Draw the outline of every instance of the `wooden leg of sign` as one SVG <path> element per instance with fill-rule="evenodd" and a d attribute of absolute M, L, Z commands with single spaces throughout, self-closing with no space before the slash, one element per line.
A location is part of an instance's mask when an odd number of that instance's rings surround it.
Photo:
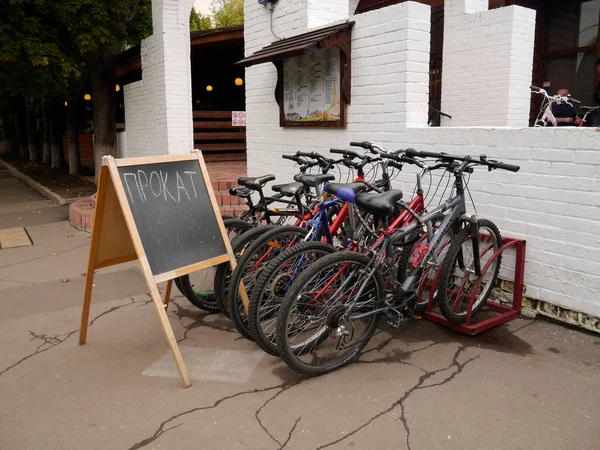
<path fill-rule="evenodd" d="M 90 251 L 87 270 L 83 304 L 80 328 L 79 345 L 85 344 L 87 336 L 88 323 L 95 268 L 96 259 L 99 245 L 102 217 L 105 201 L 105 196 L 109 173 L 107 168 L 102 165 L 99 178 L 95 213 L 90 247 Z"/>
<path fill-rule="evenodd" d="M 168 280 L 167 283 L 165 291 L 165 297 L 163 302 L 165 311 L 168 311 L 168 307 L 170 299 L 173 280 Z"/>
<path fill-rule="evenodd" d="M 246 312 L 247 313 L 248 313 L 249 305 L 249 299 L 243 282 L 240 282 L 238 292 L 242 300 L 243 305 Z M 231 259 L 230 261 L 230 265 L 232 272 L 234 272 L 236 267 L 237 267 L 237 263 L 235 259 Z"/>
<path fill-rule="evenodd" d="M 187 387 L 191 386 L 191 382 L 178 345 L 168 318 L 167 314 L 165 310 L 165 306 L 160 296 L 158 289 L 155 284 L 150 287 L 150 293 L 156 307 L 160 322 L 170 347 L 183 384 Z"/>

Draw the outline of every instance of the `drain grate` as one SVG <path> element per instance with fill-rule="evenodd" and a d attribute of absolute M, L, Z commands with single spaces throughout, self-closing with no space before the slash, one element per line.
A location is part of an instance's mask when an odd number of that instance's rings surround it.
<path fill-rule="evenodd" d="M 31 240 L 28 234 L 24 228 L 12 228 L 0 230 L 0 249 L 12 248 L 19 247 L 32 246 Z"/>

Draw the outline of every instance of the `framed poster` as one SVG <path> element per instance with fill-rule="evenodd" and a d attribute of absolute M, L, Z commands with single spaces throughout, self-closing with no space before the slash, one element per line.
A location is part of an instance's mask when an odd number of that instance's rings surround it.
<path fill-rule="evenodd" d="M 302 55 L 289 58 L 283 60 L 283 126 L 303 125 L 308 126 L 317 126 L 321 123 L 327 123 L 338 127 L 341 122 L 345 123 L 341 98 L 341 52 L 337 46 L 333 46 L 314 50 Z"/>

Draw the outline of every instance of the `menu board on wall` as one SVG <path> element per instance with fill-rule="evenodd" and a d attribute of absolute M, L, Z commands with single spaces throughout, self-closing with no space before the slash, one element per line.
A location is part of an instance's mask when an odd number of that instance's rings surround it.
<path fill-rule="evenodd" d="M 308 54 L 285 59 L 283 63 L 283 78 L 284 112 L 286 120 L 290 122 L 303 122 L 336 121 L 340 120 L 340 50 L 336 47 L 329 47 L 325 49 L 316 50 Z"/>

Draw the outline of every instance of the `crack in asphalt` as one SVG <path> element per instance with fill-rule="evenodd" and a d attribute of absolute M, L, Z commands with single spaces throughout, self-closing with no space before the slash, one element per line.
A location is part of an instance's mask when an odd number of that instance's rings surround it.
<path fill-rule="evenodd" d="M 272 435 L 263 423 L 260 417 L 260 413 L 270 402 L 274 400 L 279 396 L 293 387 L 298 385 L 308 377 L 303 377 L 298 380 L 294 382 L 286 382 L 282 385 L 281 390 L 276 393 L 271 397 L 265 401 L 266 402 L 256 410 L 254 415 L 259 425 L 272 440 L 280 446 L 280 449 L 284 447 L 287 443 L 291 437 L 292 432 L 300 418 L 298 420 L 292 429 L 289 436 L 285 443 L 282 444 L 279 440 Z"/>
<path fill-rule="evenodd" d="M 299 416 L 292 427 L 285 442 L 283 443 L 279 449 L 280 450 L 282 450 L 288 444 L 291 439 L 294 432 L 297 426 L 301 419 L 301 416 Z"/>
<path fill-rule="evenodd" d="M 407 433 L 407 441 L 408 449 L 410 450 L 410 445 L 409 441 L 410 431 L 404 413 L 404 408 L 403 404 L 414 391 L 442 385 L 448 383 L 458 375 L 464 368 L 468 364 L 479 357 L 479 355 L 469 359 L 463 363 L 458 363 L 457 359 L 463 351 L 468 348 L 462 345 L 456 351 L 451 364 L 443 368 L 432 371 L 424 371 L 425 373 L 420 376 L 416 384 L 410 389 L 399 399 L 394 402 L 386 409 L 371 417 L 369 420 L 337 440 L 332 441 L 316 448 L 318 450 L 332 446 L 347 439 L 360 431 L 382 416 L 389 413 L 399 406 L 403 409 L 400 418 Z M 457 370 L 444 380 L 442 382 L 426 386 L 422 386 L 430 377 L 456 366 Z"/>
<path fill-rule="evenodd" d="M 319 450 L 331 446 L 344 440 L 361 430 L 380 417 L 390 412 L 398 406 L 401 408 L 401 414 L 399 418 L 403 424 L 407 438 L 407 447 L 410 450 L 410 430 L 405 416 L 404 401 L 416 390 L 425 389 L 445 384 L 449 382 L 462 372 L 465 366 L 480 356 L 473 357 L 461 364 L 457 360 L 461 353 L 468 348 L 478 348 L 473 345 L 461 345 L 457 350 L 450 365 L 441 369 L 433 371 L 428 371 L 418 366 L 401 360 L 415 353 L 451 340 L 452 336 L 446 338 L 432 343 L 420 348 L 407 352 L 400 351 L 395 354 L 391 354 L 385 355 L 378 359 L 366 361 L 357 361 L 357 364 L 389 363 L 394 362 L 409 365 L 425 372 L 419 379 L 416 385 L 404 394 L 404 396 L 395 402 L 387 409 L 372 417 L 365 423 L 348 434 L 341 438 L 319 447 L 315 450 Z M 452 368 L 456 366 L 456 370 L 449 376 L 441 382 L 422 387 L 423 383 L 436 374 Z M 381 352 L 385 347 L 397 337 L 392 336 L 377 346 L 362 353 L 364 354 L 373 351 Z M 505 335 L 513 335 L 535 322 L 532 321 L 512 331 L 508 331 Z"/>
<path fill-rule="evenodd" d="M 1 282 L 12 282 L 22 284 L 30 285 L 32 283 L 26 282 L 25 282 L 14 280 L 0 279 Z"/>
<path fill-rule="evenodd" d="M 53 256 L 53 257 L 84 247 L 89 245 L 89 243 L 85 243 L 85 244 L 68 249 L 61 252 L 58 252 L 57 255 L 45 255 L 18 262 L 1 266 L 0 265 L 0 269 L 2 269 L 10 266 L 14 266 L 41 259 Z"/>
<path fill-rule="evenodd" d="M 34 352 L 20 359 L 0 372 L 0 376 L 4 375 L 7 372 L 33 357 L 39 354 L 47 351 L 61 344 L 74 334 L 78 332 L 79 328 L 63 334 L 37 334 L 30 330 L 29 333 L 31 337 L 31 340 L 41 340 L 42 342 Z M 88 326 L 91 326 L 98 319 L 121 308 L 129 306 L 136 303 L 132 296 L 130 298 L 130 302 L 123 305 L 119 305 L 111 308 L 101 313 L 92 319 Z M 148 301 L 143 304 L 149 303 Z"/>
<path fill-rule="evenodd" d="M 130 450 L 134 450 L 142 448 L 156 440 L 165 433 L 183 424 L 183 422 L 169 428 L 165 428 L 169 423 L 181 417 L 200 411 L 217 408 L 222 403 L 228 400 L 239 397 L 243 395 L 267 392 L 277 389 L 281 389 L 286 385 L 283 383 L 278 385 L 265 388 L 238 392 L 238 393 L 223 397 L 217 400 L 211 405 L 192 408 L 174 415 L 162 422 L 157 429 L 151 436 L 136 443 L 127 449 Z"/>
<path fill-rule="evenodd" d="M 193 330 L 203 326 L 219 331 L 223 331 L 238 334 L 237 328 L 219 324 L 205 320 L 205 317 L 218 314 L 218 312 L 212 313 L 207 312 L 203 313 L 199 311 L 192 311 L 182 307 L 173 299 L 168 303 L 174 304 L 178 309 L 169 311 L 176 316 L 185 331 L 183 337 L 177 340 L 178 343 L 188 339 L 188 333 Z M 193 320 L 189 325 L 185 326 L 182 320 L 186 318 Z"/>

